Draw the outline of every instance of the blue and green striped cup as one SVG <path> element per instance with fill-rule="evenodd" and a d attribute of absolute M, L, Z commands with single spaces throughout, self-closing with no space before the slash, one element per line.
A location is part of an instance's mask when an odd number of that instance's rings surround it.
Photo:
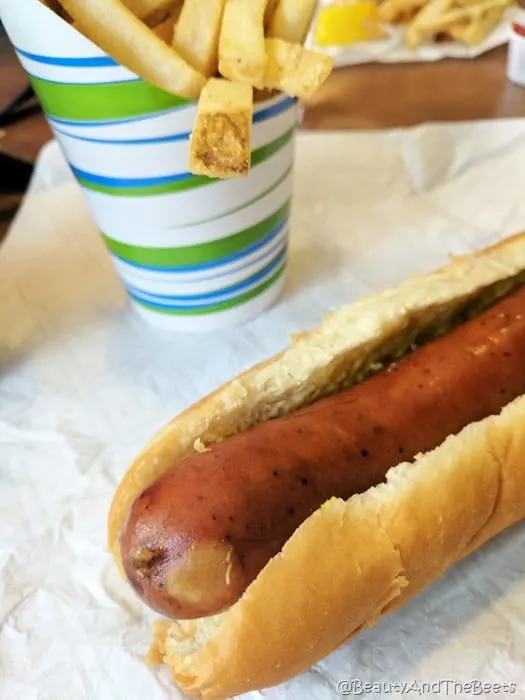
<path fill-rule="evenodd" d="M 207 331 L 238 324 L 259 314 L 277 299 L 282 289 L 286 261 L 292 178 L 294 132 L 297 121 L 297 103 L 289 97 L 279 95 L 255 104 L 252 135 L 252 170 L 246 178 L 218 181 L 187 173 L 189 137 L 196 113 L 196 103 L 161 91 L 124 68 L 36 0 L 1 3 L 3 23 L 45 111 L 50 124 L 79 183 L 134 308 L 152 323 L 182 331 Z"/>

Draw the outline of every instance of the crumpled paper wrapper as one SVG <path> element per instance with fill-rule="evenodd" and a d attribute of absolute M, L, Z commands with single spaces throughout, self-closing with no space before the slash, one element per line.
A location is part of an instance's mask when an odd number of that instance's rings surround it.
<path fill-rule="evenodd" d="M 334 58 L 334 65 L 338 67 L 371 63 L 404 63 L 435 62 L 445 58 L 467 59 L 479 56 L 499 46 L 507 44 L 510 38 L 511 30 L 511 23 L 515 18 L 520 10 L 516 7 L 512 7 L 505 11 L 503 19 L 478 47 L 469 47 L 458 42 L 443 42 L 439 43 L 428 41 L 415 49 L 408 49 L 404 42 L 405 26 L 383 25 L 388 37 L 377 41 L 357 43 L 346 47 L 318 47 L 314 40 L 315 21 L 307 42 L 308 47 L 326 53 Z M 320 5 L 332 4 L 334 0 L 322 0 Z"/>
<path fill-rule="evenodd" d="M 115 487 L 128 464 L 155 430 L 185 407 L 250 365 L 282 349 L 291 333 L 315 326 L 326 312 L 340 304 L 445 263 L 449 255 L 469 252 L 525 227 L 525 121 L 508 121 L 431 127 L 369 134 L 302 134 L 298 142 L 292 244 L 286 294 L 275 308 L 242 328 L 214 334 L 208 343 L 200 337 L 172 335 L 151 329 L 128 311 L 126 298 L 77 188 L 61 165 L 54 146 L 40 159 L 36 182 L 0 253 L 0 694 L 1 700 L 172 700 L 179 698 L 166 669 L 150 669 L 142 660 L 150 639 L 150 622 L 154 617 L 119 577 L 105 548 L 106 515 Z M 417 696 L 417 684 L 442 681 L 441 693 L 423 693 L 423 697 L 470 697 L 474 694 L 443 682 L 509 683 L 514 693 L 504 695 L 496 686 L 476 697 L 525 697 L 525 526 L 516 526 L 460 564 L 403 609 L 378 623 L 303 675 L 278 688 L 245 696 L 254 700 L 336 700 L 348 687 L 337 683 L 356 679 L 355 696 L 374 698 Z M 41 190 L 63 180 L 69 181 L 47 192 Z M 405 692 L 397 692 L 395 682 L 406 683 Z"/>

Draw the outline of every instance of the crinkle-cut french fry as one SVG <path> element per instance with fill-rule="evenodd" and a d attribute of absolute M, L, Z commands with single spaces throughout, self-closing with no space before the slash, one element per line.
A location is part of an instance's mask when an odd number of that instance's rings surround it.
<path fill-rule="evenodd" d="M 246 175 L 250 170 L 251 152 L 250 140 L 253 111 L 253 90 L 248 84 L 219 78 L 213 78 L 208 81 L 201 94 L 199 102 L 198 113 L 190 141 L 190 156 L 189 169 L 191 173 L 217 178 L 227 178 Z"/>
<path fill-rule="evenodd" d="M 173 46 L 190 64 L 207 77 L 215 75 L 218 67 L 218 47 L 225 2 L 225 0 L 185 0 L 181 13 L 174 31 Z"/>
<path fill-rule="evenodd" d="M 179 55 L 159 38 L 140 20 L 118 0 L 60 0 L 61 4 L 86 35 L 103 50 L 120 63 L 147 81 L 168 92 L 190 99 L 196 99 L 205 83 L 205 77 L 191 66 Z"/>

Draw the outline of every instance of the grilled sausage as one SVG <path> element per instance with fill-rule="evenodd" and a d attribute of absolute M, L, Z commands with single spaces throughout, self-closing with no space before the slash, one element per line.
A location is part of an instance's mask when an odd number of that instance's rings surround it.
<path fill-rule="evenodd" d="M 193 455 L 173 467 L 135 501 L 121 539 L 123 563 L 129 580 L 147 604 L 171 618 L 192 618 L 217 613 L 235 602 L 272 556 L 276 555 L 296 528 L 325 501 L 333 496 L 347 498 L 383 481 L 389 468 L 433 448 L 470 423 L 499 412 L 503 406 L 525 391 L 525 288 L 521 288 L 475 317 L 359 384 L 289 415 L 257 426 L 217 444 L 207 452 Z"/>

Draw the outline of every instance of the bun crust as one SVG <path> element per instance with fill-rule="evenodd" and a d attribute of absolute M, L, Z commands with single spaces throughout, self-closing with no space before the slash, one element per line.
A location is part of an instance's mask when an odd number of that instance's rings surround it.
<path fill-rule="evenodd" d="M 179 622 L 160 628 L 155 645 L 163 661 L 170 665 L 174 681 L 190 696 L 216 700 L 281 683 L 312 665 L 385 614 L 399 608 L 453 565 L 500 531 L 525 517 L 525 468 L 523 462 L 525 443 L 525 395 L 507 406 L 501 414 L 470 426 L 412 464 L 404 463 L 390 470 L 385 483 L 345 502 L 335 498 L 324 505 L 295 532 L 283 549 L 263 570 L 238 603 L 216 621 Z"/>
<path fill-rule="evenodd" d="M 395 609 L 443 573 L 452 564 L 525 515 L 525 472 L 519 457 L 525 443 L 525 396 L 511 403 L 501 414 L 470 426 L 412 464 L 402 464 L 389 471 L 387 482 L 345 502 L 332 498 L 299 527 L 278 556 L 272 559 L 235 605 L 220 616 L 193 621 L 159 625 L 151 659 L 169 663 L 176 684 L 194 697 L 221 698 L 277 684 L 304 670 L 385 613 Z M 525 233 L 477 253 L 453 259 L 449 265 L 431 274 L 413 277 L 398 288 L 362 298 L 328 316 L 315 330 L 296 336 L 288 350 L 242 374 L 175 418 L 154 438 L 133 463 L 118 488 L 109 515 L 109 546 L 121 568 L 119 537 L 135 498 L 171 467 L 193 452 L 265 420 L 283 415 L 354 382 L 411 345 L 421 332 L 446 326 L 466 306 L 485 305 L 525 281 Z"/>

